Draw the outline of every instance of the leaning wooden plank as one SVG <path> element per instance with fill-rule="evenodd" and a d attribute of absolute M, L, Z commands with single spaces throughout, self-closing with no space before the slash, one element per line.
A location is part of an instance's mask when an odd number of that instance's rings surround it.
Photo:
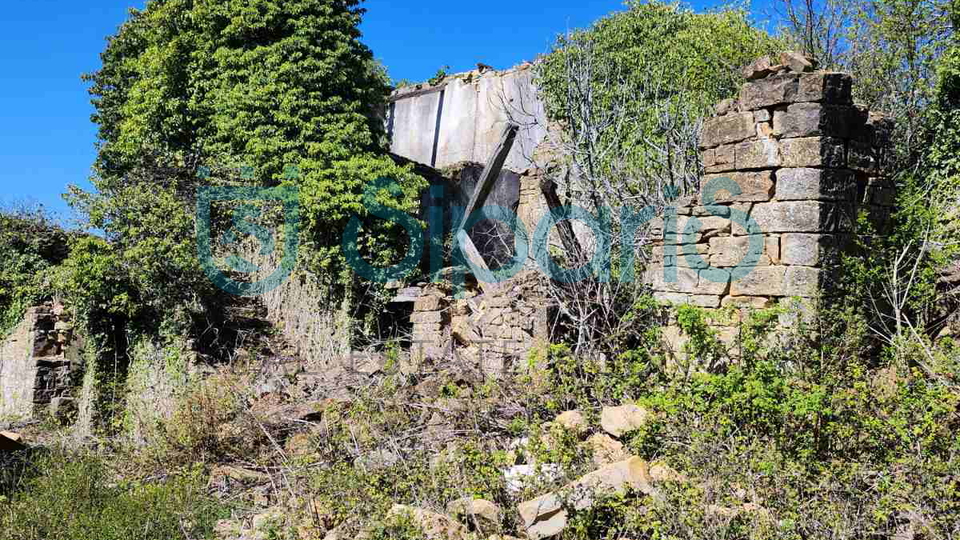
<path fill-rule="evenodd" d="M 476 209 L 484 206 L 501 172 L 518 134 L 519 126 L 510 123 L 505 129 L 500 141 L 494 153 L 485 166 L 475 190 L 471 197 L 459 226 L 454 230 L 455 234 L 460 230 L 464 228 L 471 215 Z"/>
<path fill-rule="evenodd" d="M 576 237 L 572 224 L 569 220 L 564 220 L 557 224 L 561 240 L 568 255 L 575 263 L 583 263 L 583 251 Z M 551 211 L 555 209 L 564 207 L 556 191 L 556 184 L 552 181 L 548 179 L 543 179 L 540 184 L 540 188 L 548 207 Z"/>
<path fill-rule="evenodd" d="M 466 231 L 460 229 L 457 235 L 457 241 L 463 255 L 466 259 L 470 261 L 477 267 L 489 272 L 490 268 Z M 476 276 L 479 285 L 482 291 L 486 294 L 495 294 L 499 289 L 498 284 L 485 282 L 480 276 Z"/>

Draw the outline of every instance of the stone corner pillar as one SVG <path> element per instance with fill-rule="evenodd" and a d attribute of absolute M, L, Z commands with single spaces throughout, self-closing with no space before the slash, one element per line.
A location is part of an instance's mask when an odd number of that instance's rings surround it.
<path fill-rule="evenodd" d="M 852 102 L 853 80 L 848 74 L 814 70 L 810 62 L 782 62 L 777 66 L 767 57 L 744 69 L 747 79 L 737 98 L 723 101 L 716 108 L 716 116 L 705 120 L 700 144 L 704 171 L 699 195 L 668 209 L 647 278 L 658 300 L 716 310 L 724 307 L 766 308 L 795 297 L 811 299 L 827 294 L 838 275 L 837 256 L 849 243 L 858 212 L 865 209 L 881 228 L 887 223 L 895 197 L 894 187 L 885 174 L 892 123 Z M 720 332 L 725 341 L 734 341 L 740 317 L 722 317 Z M 714 206 L 704 206 L 706 194 L 714 192 Z M 677 334 L 671 344 L 679 350 L 684 339 Z M 728 181 L 733 181 L 739 194 L 730 192 Z M 786 54 L 780 58 L 797 59 Z"/>

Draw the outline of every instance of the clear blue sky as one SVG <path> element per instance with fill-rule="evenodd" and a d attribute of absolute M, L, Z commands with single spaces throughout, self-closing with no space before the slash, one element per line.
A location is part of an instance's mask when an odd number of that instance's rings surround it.
<path fill-rule="evenodd" d="M 105 37 L 115 32 L 130 7 L 143 7 L 143 0 L 7 0 L 0 26 L 0 48 L 3 66 L 0 83 L 0 203 L 31 202 L 44 204 L 48 209 L 65 214 L 68 210 L 60 195 L 70 183 L 86 186 L 95 153 L 95 126 L 88 120 L 92 111 L 81 73 L 97 70 Z M 446 0 L 368 0 L 365 5 L 368 12 L 363 26 L 364 40 L 387 66 L 393 79 L 426 80 L 447 64 L 455 71 L 471 70 L 478 61 L 503 69 L 546 51 L 554 35 L 566 29 L 587 26 L 597 18 L 622 8 L 622 0 L 487 0 L 483 2 L 465 2 Z M 696 0 L 691 4 L 699 10 L 719 5 L 720 0 Z M 765 5 L 767 0 L 755 0 L 755 5 Z"/>

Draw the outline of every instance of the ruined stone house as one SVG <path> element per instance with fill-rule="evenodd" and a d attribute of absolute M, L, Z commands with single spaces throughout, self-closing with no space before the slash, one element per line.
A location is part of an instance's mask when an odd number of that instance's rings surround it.
<path fill-rule="evenodd" d="M 811 300 L 830 293 L 831 284 L 838 278 L 838 255 L 849 246 L 855 217 L 864 209 L 881 229 L 891 213 L 895 197 L 894 185 L 884 173 L 892 128 L 890 122 L 853 103 L 852 79 L 848 74 L 818 71 L 807 58 L 786 52 L 777 59 L 763 58 L 744 69 L 746 81 L 738 97 L 717 105 L 716 116 L 705 121 L 701 147 L 705 173 L 699 196 L 676 202 L 656 227 L 653 260 L 644 278 L 660 301 L 672 304 L 689 304 L 716 311 L 722 339 L 735 343 L 741 314 L 719 316 L 724 307 L 765 308 L 794 299 Z M 528 231 L 533 231 L 547 209 L 540 188 L 545 153 L 537 151 L 547 134 L 547 122 L 527 65 L 504 73 L 462 74 L 436 85 L 398 91 L 391 104 L 389 120 L 394 152 L 417 162 L 442 167 L 486 158 L 501 127 L 519 114 L 526 119 L 499 181 L 494 204 L 513 205 Z M 423 344 L 428 355 L 439 356 L 494 336 L 515 341 L 499 349 L 506 355 L 523 355 L 535 341 L 549 339 L 547 314 L 514 306 L 531 304 L 543 311 L 545 303 L 533 289 L 524 291 L 510 284 L 497 294 L 481 294 L 478 307 L 495 305 L 494 316 L 481 315 L 472 304 L 453 301 L 433 286 L 404 292 L 416 311 L 413 316 L 414 340 Z M 721 188 L 713 201 L 703 199 L 704 192 L 718 178 L 733 180 L 739 193 Z M 679 353 L 684 341 L 676 325 L 667 327 L 668 346 Z M 473 185 L 462 181 L 465 187 L 452 199 L 461 203 Z M 527 317 L 536 312 L 543 324 L 528 323 Z"/>
<path fill-rule="evenodd" d="M 661 239 L 655 249 L 655 263 L 648 271 L 647 278 L 659 300 L 675 304 L 689 304 L 715 311 L 729 307 L 768 308 L 797 298 L 809 300 L 828 295 L 839 276 L 839 255 L 850 245 L 852 228 L 860 212 L 865 210 L 881 231 L 893 210 L 895 187 L 886 174 L 892 123 L 852 102 L 852 77 L 843 73 L 818 71 L 804 58 L 784 53 L 780 65 L 765 57 L 744 69 L 747 79 L 738 98 L 719 103 L 715 116 L 705 122 L 701 145 L 705 174 L 698 197 L 676 202 L 676 215 L 665 215 Z M 737 183 L 740 194 L 721 189 L 710 207 L 704 199 L 710 183 L 725 177 Z M 735 342 L 740 315 L 716 317 L 725 342 Z M 677 350 L 684 341 L 677 327 L 668 328 L 668 337 Z M 699 227 L 687 229 L 689 221 L 699 220 Z"/>
<path fill-rule="evenodd" d="M 884 171 L 890 123 L 853 103 L 850 75 L 818 71 L 797 55 L 784 55 L 780 64 L 764 58 L 745 70 L 747 79 L 737 99 L 718 104 L 715 117 L 706 121 L 702 141 L 705 188 L 719 176 L 736 181 L 740 193 L 719 190 L 711 206 L 701 197 L 678 201 L 663 219 L 645 278 L 659 300 L 674 304 L 690 304 L 717 312 L 729 306 L 763 308 L 798 297 L 810 299 L 827 293 L 837 276 L 836 257 L 848 245 L 854 217 L 865 208 L 880 225 L 891 212 L 895 193 Z M 465 206 L 476 194 L 485 174 L 497 173 L 486 201 L 514 212 L 527 230 L 532 232 L 548 209 L 541 183 L 550 165 L 549 152 L 541 152 L 548 125 L 529 64 L 502 72 L 476 71 L 448 77 L 436 84 L 400 89 L 392 96 L 386 118 L 396 160 L 410 162 L 443 193 L 436 199 L 429 191 L 424 195 L 423 208 Z M 524 360 L 533 348 L 551 338 L 552 317 L 533 264 L 510 281 L 493 286 L 472 282 L 463 298 L 455 298 L 448 279 L 433 279 L 398 287 L 386 314 L 405 335 L 412 358 L 422 361 L 457 359 L 496 377 Z M 69 319 L 62 307 L 50 304 L 33 309 L 0 347 L 0 417 L 28 417 L 43 408 L 65 404 L 79 356 Z M 267 319 L 278 326 L 307 362 L 322 369 L 350 355 L 350 325 L 334 307 L 324 303 L 324 289 L 307 276 L 297 275 L 262 297 Z M 512 258 L 511 239 L 476 228 L 469 230 L 481 258 L 494 267 L 501 257 Z M 734 343 L 739 316 L 718 318 L 723 339 Z M 519 125 L 501 162 L 490 168 L 510 125 Z M 684 340 L 676 326 L 667 327 L 668 340 L 677 352 Z M 757 266 L 744 276 L 736 276 L 736 269 L 746 258 Z M 752 219 L 741 226 L 733 217 Z M 687 227 L 695 218 L 699 225 L 688 232 Z"/>

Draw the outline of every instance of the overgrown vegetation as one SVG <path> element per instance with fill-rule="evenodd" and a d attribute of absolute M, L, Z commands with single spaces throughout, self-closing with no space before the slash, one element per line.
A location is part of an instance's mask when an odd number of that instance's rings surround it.
<path fill-rule="evenodd" d="M 67 255 L 66 245 L 67 234 L 40 209 L 0 210 L 0 297 L 0 337 L 4 337 L 9 330 L 20 321 L 26 309 L 37 304 L 50 296 L 49 282 L 52 269 L 63 261 Z"/>
<path fill-rule="evenodd" d="M 153 0 L 142 11 L 134 10 L 102 54 L 103 67 L 89 76 L 100 140 L 93 194 L 73 189 L 72 201 L 93 227 L 104 231 L 107 242 L 88 241 L 76 246 L 66 290 L 75 294 L 72 303 L 91 313 L 103 307 L 156 334 L 160 322 L 175 335 L 186 335 L 210 324 L 219 308 L 216 291 L 201 270 L 195 238 L 197 188 L 204 185 L 289 186 L 299 189 L 302 242 L 299 255 L 309 270 L 333 276 L 343 289 L 353 285 L 340 279 L 340 235 L 351 215 L 368 216 L 362 197 L 364 185 L 380 177 L 396 178 L 402 190 L 381 194 L 383 204 L 405 211 L 411 210 L 423 182 L 385 154 L 385 132 L 378 113 L 389 91 L 387 78 L 359 38 L 359 1 L 262 1 L 242 3 L 184 0 Z M 399 252 L 396 234 L 384 220 L 370 220 L 361 250 L 376 263 L 384 264 Z M 110 272 L 98 274 L 83 265 L 107 260 Z"/>
<path fill-rule="evenodd" d="M 442 512 L 463 497 L 491 500 L 503 510 L 494 523 L 458 516 L 476 537 L 524 534 L 516 506 L 598 468 L 587 437 L 598 430 L 602 408 L 629 403 L 645 407 L 653 420 L 619 438 L 624 452 L 680 471 L 651 494 L 628 492 L 572 512 L 562 539 L 763 538 L 958 538 L 960 532 L 960 348 L 956 342 L 956 279 L 960 190 L 960 49 L 946 20 L 960 17 L 956 2 L 857 2 L 864 11 L 800 16 L 785 35 L 771 36 L 750 24 L 747 12 L 729 9 L 700 15 L 674 3 L 630 2 L 626 10 L 560 38 L 554 51 L 537 67 L 549 111 L 563 129 L 556 142 L 570 160 L 564 196 L 586 208 L 655 205 L 696 189 L 701 173 L 696 148 L 700 122 L 715 102 L 735 94 L 741 65 L 790 41 L 803 44 L 825 60 L 868 75 L 866 97 L 907 123 L 909 136 L 899 137 L 897 181 L 901 194 L 892 234 L 877 235 L 864 214 L 836 296 L 815 307 L 710 313 L 684 306 L 674 314 L 686 344 L 680 356 L 662 348 L 664 314 L 640 284 L 623 290 L 604 282 L 575 291 L 554 289 L 571 324 L 565 340 L 535 351 L 513 377 L 492 380 L 460 364 L 405 369 L 406 353 L 392 348 L 385 366 L 356 385 L 316 390 L 330 381 L 285 364 L 284 347 L 241 355 L 219 332 L 232 301 L 210 284 L 197 259 L 195 193 L 201 185 L 295 186 L 304 209 L 301 262 L 342 299 L 381 293 L 343 272 L 338 238 L 351 214 L 369 217 L 361 199 L 364 183 L 384 175 L 400 180 L 399 191 L 377 193 L 385 206 L 412 211 L 423 182 L 386 156 L 379 110 L 388 81 L 359 39 L 360 4 L 353 0 L 217 2 L 210 0 L 155 0 L 133 14 L 106 47 L 102 69 L 91 75 L 101 142 L 93 194 L 74 190 L 70 199 L 102 236 L 67 235 L 38 213 L 0 213 L 0 336 L 21 318 L 24 309 L 55 294 L 67 300 L 93 347 L 87 370 L 97 440 L 105 455 L 72 452 L 28 455 L 4 464 L 0 480 L 0 527 L 10 539 L 36 540 L 208 538 L 217 520 L 261 538 L 424 538 L 429 535 L 412 519 L 387 517 L 396 503 Z M 383 265 L 404 251 L 396 231 L 368 221 L 361 252 Z M 735 345 L 721 340 L 713 323 L 716 318 L 743 318 Z M 584 431 L 561 428 L 556 415 L 574 409 L 584 415 Z M 530 466 L 526 483 L 504 475 L 517 465 Z"/>
<path fill-rule="evenodd" d="M 88 540 L 169 540 L 173 538 L 196 538 L 208 536 L 223 509 L 203 493 L 203 479 L 196 469 L 192 474 L 176 475 L 161 483 L 120 480 L 103 459 L 95 455 L 54 453 L 34 458 L 18 480 L 16 491 L 0 493 L 0 525 L 9 540 L 48 540 L 55 539 Z"/>

